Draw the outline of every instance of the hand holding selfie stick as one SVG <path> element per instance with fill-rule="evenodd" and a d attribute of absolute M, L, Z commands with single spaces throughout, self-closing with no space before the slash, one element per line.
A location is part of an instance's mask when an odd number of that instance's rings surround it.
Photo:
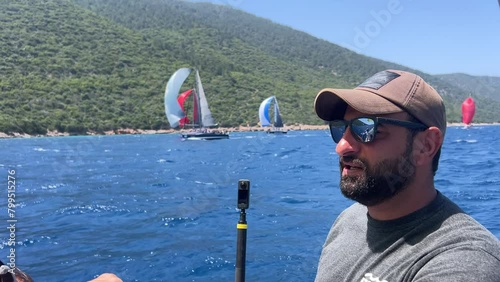
<path fill-rule="evenodd" d="M 237 252 L 236 265 L 235 282 L 245 282 L 245 265 L 246 249 L 247 227 L 246 216 L 245 209 L 248 209 L 249 205 L 250 185 L 250 181 L 242 179 L 238 183 L 238 201 L 237 206 L 240 210 L 240 217 L 237 226 Z"/>

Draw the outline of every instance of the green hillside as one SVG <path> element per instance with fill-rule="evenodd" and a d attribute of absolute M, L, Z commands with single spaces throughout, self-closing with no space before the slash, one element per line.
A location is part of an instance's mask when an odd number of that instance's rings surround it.
<path fill-rule="evenodd" d="M 44 134 L 48 129 L 82 135 L 89 130 L 101 132 L 121 128 L 146 129 L 169 129 L 163 107 L 163 95 L 168 77 L 179 67 L 198 67 L 214 118 L 221 126 L 254 125 L 258 123 L 257 110 L 261 100 L 271 95 L 277 95 L 285 124 L 323 124 L 313 113 L 313 101 L 317 92 L 323 87 L 353 87 L 375 72 L 389 68 L 412 70 L 405 67 L 360 55 L 331 43 L 231 8 L 210 4 L 169 0 L 128 1 L 120 0 L 69 0 L 23 1 L 5 0 L 0 2 L 0 50 L 2 57 L 0 68 L 0 132 L 22 132 L 30 134 Z M 448 108 L 449 121 L 460 121 L 460 103 L 470 93 L 448 81 L 418 72 L 442 94 Z M 499 101 L 486 96 L 476 98 L 478 105 L 476 122 L 500 122 Z"/>
<path fill-rule="evenodd" d="M 500 77 L 482 76 L 473 76 L 465 74 L 459 73 L 452 73 L 454 74 L 435 75 L 445 81 L 458 87 L 474 96 L 474 99 L 476 95 L 488 97 L 497 101 L 500 101 Z"/>

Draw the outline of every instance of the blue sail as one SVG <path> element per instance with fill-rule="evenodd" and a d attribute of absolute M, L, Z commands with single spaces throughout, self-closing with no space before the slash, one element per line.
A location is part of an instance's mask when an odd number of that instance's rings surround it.
<path fill-rule="evenodd" d="M 269 110 L 271 103 L 275 98 L 275 96 L 272 96 L 267 98 L 260 104 L 259 111 L 259 118 L 260 124 L 263 128 L 264 127 L 271 125 L 271 122 L 269 114 Z"/>

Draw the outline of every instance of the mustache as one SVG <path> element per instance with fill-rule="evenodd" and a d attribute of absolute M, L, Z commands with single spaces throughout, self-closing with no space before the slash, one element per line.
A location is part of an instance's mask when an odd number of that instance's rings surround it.
<path fill-rule="evenodd" d="M 350 163 L 355 166 L 365 169 L 367 166 L 365 161 L 355 156 L 343 156 L 339 158 L 339 162 L 340 166 L 343 166 L 345 162 L 346 163 Z"/>

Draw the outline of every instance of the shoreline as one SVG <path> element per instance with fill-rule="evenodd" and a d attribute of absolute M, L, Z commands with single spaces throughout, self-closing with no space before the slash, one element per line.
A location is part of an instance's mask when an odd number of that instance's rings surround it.
<path fill-rule="evenodd" d="M 24 133 L 8 133 L 0 132 L 0 139 L 9 138 L 30 138 L 53 137 L 76 136 L 97 136 L 120 135 L 149 134 L 178 134 L 191 131 L 191 129 L 182 129 L 178 130 L 172 129 L 148 130 L 138 129 L 122 128 L 124 129 L 119 129 L 101 132 L 89 131 L 84 134 L 71 134 L 63 132 L 53 131 L 48 131 L 47 134 L 41 135 L 32 135 Z M 264 132 L 270 130 L 269 126 L 265 128 L 257 126 L 240 126 L 236 127 L 219 127 L 214 129 L 228 133 L 237 132 L 257 132 L 259 131 Z M 294 125 L 286 126 L 286 124 L 283 128 L 288 131 L 317 130 L 326 130 L 328 129 L 327 125 Z"/>
<path fill-rule="evenodd" d="M 85 134 L 71 134 L 63 132 L 53 131 L 48 131 L 47 134 L 41 135 L 32 135 L 24 133 L 8 133 L 0 132 L 0 139 L 11 138 L 30 138 L 53 137 L 76 136 L 97 136 L 120 135 L 149 134 L 170 134 L 187 132 L 191 129 L 185 129 L 177 130 L 171 129 L 151 130 L 133 129 L 125 128 L 123 129 L 119 129 L 102 132 L 89 131 Z M 236 127 L 220 127 L 215 129 L 220 131 L 224 131 L 229 133 L 234 132 L 264 132 L 270 130 L 269 126 L 265 128 L 257 126 L 240 126 Z M 285 125 L 283 128 L 288 131 L 318 130 L 328 130 L 328 125 L 304 125 L 300 124 L 298 125 Z M 471 126 L 481 126 L 500 125 L 500 123 L 475 123 Z M 465 126 L 463 123 L 448 123 L 446 127 L 452 127 Z"/>

